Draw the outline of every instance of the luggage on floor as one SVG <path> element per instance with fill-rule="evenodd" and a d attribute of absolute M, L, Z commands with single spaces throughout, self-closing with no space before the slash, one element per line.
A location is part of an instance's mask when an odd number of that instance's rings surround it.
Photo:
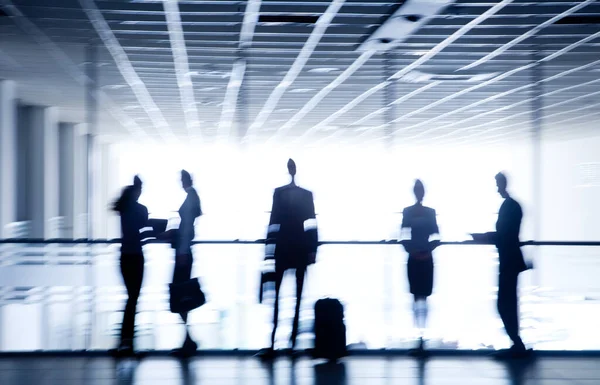
<path fill-rule="evenodd" d="M 314 343 L 313 357 L 334 360 L 346 356 L 346 328 L 344 322 L 344 311 L 343 306 L 339 300 L 330 298 L 318 300 L 315 304 L 314 325 L 315 342 Z"/>

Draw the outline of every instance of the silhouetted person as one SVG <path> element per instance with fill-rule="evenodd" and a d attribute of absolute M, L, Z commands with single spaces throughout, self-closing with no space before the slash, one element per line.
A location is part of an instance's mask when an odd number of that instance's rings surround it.
<path fill-rule="evenodd" d="M 144 267 L 144 258 L 142 248 L 142 237 L 140 230 L 145 227 L 148 221 L 148 211 L 146 207 L 138 202 L 142 189 L 142 181 L 136 175 L 133 185 L 125 187 L 121 195 L 114 204 L 113 210 L 119 213 L 121 225 L 121 247 L 120 268 L 128 296 L 124 312 L 121 328 L 120 342 L 117 348 L 111 350 L 111 354 L 121 356 L 134 354 L 133 343 L 134 331 L 137 302 L 140 294 L 143 279 Z"/>
<path fill-rule="evenodd" d="M 430 241 L 430 237 L 435 234 L 439 234 L 435 210 L 422 205 L 425 194 L 424 185 L 420 180 L 416 180 L 413 190 L 416 200 L 415 204 L 404 209 L 401 229 L 410 229 L 410 239 L 401 241 L 408 254 L 407 270 L 410 292 L 414 296 L 413 311 L 415 324 L 419 331 L 419 346 L 412 353 L 423 353 L 424 345 L 423 335 L 426 324 L 428 312 L 427 298 L 432 294 L 434 270 L 432 251 L 439 245 L 439 241 Z"/>
<path fill-rule="evenodd" d="M 513 346 L 509 350 L 497 352 L 497 358 L 517 358 L 526 357 L 529 353 L 525 347 L 519 335 L 518 292 L 518 275 L 528 268 L 524 260 L 520 245 L 519 235 L 523 213 L 520 204 L 512 198 L 507 191 L 507 178 L 503 173 L 499 173 L 495 176 L 498 192 L 504 199 L 499 211 L 495 232 L 483 234 L 475 234 L 473 239 L 490 242 L 496 245 L 499 256 L 499 270 L 497 308 L 507 334 L 513 342 Z"/>
<path fill-rule="evenodd" d="M 187 171 L 181 170 L 181 181 L 183 189 L 186 191 L 187 195 L 185 200 L 179 209 L 180 221 L 179 229 L 175 234 L 175 238 L 173 246 L 175 249 L 175 264 L 173 276 L 173 283 L 182 283 L 191 279 L 191 273 L 193 262 L 193 258 L 191 244 L 195 236 L 194 226 L 196 218 L 202 215 L 200 199 L 194 187 L 191 175 Z M 171 351 L 175 355 L 185 357 L 193 355 L 198 346 L 195 341 L 191 338 L 188 325 L 187 326 L 188 313 L 181 313 L 180 315 L 186 327 L 186 336 L 182 347 Z"/>
<path fill-rule="evenodd" d="M 313 197 L 312 192 L 295 185 L 296 165 L 291 158 L 287 165 L 291 180 L 290 184 L 275 189 L 274 194 L 266 245 L 267 256 L 274 255 L 276 273 L 274 315 L 273 320 L 273 329 L 271 339 L 271 348 L 261 353 L 264 358 L 272 357 L 274 352 L 276 332 L 278 324 L 279 294 L 282 281 L 285 272 L 291 269 L 295 270 L 296 282 L 296 304 L 292 330 L 290 341 L 292 350 L 294 349 L 298 332 L 299 316 L 304 280 L 307 267 L 315 262 L 318 243 L 318 236 Z"/>

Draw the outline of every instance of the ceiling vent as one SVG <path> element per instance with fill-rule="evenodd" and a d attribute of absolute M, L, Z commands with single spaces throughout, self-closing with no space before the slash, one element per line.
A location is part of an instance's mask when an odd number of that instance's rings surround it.
<path fill-rule="evenodd" d="M 363 52 L 372 50 L 381 51 L 385 51 L 393 48 L 404 41 L 416 31 L 429 21 L 432 17 L 438 14 L 447 6 L 454 2 L 454 0 L 406 0 L 397 11 L 392 14 L 382 25 L 357 48 L 357 51 Z"/>
<path fill-rule="evenodd" d="M 555 22 L 555 24 L 560 25 L 596 25 L 600 24 L 600 16 L 594 15 L 570 15 L 572 16 L 567 16 Z"/>
<path fill-rule="evenodd" d="M 309 15 L 287 14 L 274 14 L 268 15 L 263 14 L 259 16 L 258 23 L 281 24 L 288 24 L 292 23 L 297 24 L 314 24 L 318 21 L 319 17 L 318 15 Z"/>

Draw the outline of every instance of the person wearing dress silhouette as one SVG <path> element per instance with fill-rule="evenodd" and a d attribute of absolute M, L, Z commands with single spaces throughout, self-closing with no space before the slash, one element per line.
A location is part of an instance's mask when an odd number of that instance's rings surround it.
<path fill-rule="evenodd" d="M 513 343 L 512 348 L 496 353 L 497 358 L 526 358 L 530 352 L 526 349 L 519 332 L 518 299 L 518 277 L 520 273 L 528 269 L 521 250 L 519 235 L 523 214 L 520 204 L 510 196 L 507 190 L 508 183 L 507 178 L 503 173 L 499 173 L 495 176 L 498 192 L 504 200 L 500 208 L 496 225 L 496 231 L 483 234 L 473 234 L 473 240 L 495 244 L 497 248 L 499 257 L 499 270 L 497 308 L 507 334 Z"/>
<path fill-rule="evenodd" d="M 192 246 L 192 242 L 195 236 L 194 226 L 196 218 L 202 215 L 200 199 L 198 194 L 193 186 L 193 181 L 189 171 L 181 170 L 181 179 L 182 187 L 187 194 L 186 198 L 179 210 L 180 222 L 179 229 L 174 234 L 174 238 L 173 246 L 175 249 L 175 264 L 172 283 L 182 283 L 191 279 L 191 274 L 193 262 Z M 197 344 L 191 337 L 187 323 L 188 319 L 188 313 L 181 313 L 180 315 L 186 327 L 186 335 L 182 347 L 173 350 L 172 354 L 177 356 L 186 357 L 193 355 L 197 349 Z"/>
<path fill-rule="evenodd" d="M 413 308 L 414 322 L 419 331 L 419 346 L 411 352 L 416 354 L 424 352 L 424 344 L 423 333 L 426 326 L 428 311 L 427 298 L 432 294 L 434 271 L 434 265 L 432 251 L 439 245 L 439 241 L 430 240 L 431 235 L 439 234 L 435 210 L 422 205 L 425 194 L 424 185 L 420 180 L 416 180 L 413 190 L 416 200 L 415 205 L 404 208 L 401 228 L 404 240 L 401 242 L 408 254 L 407 270 L 410 292 L 414 296 Z M 410 236 L 406 234 L 410 230 Z"/>
<path fill-rule="evenodd" d="M 298 331 L 301 299 L 306 271 L 308 266 L 315 263 L 318 244 L 318 233 L 312 192 L 295 185 L 296 163 L 290 158 L 287 167 L 292 180 L 289 184 L 275 189 L 274 194 L 266 244 L 266 250 L 267 258 L 271 256 L 275 258 L 275 297 L 273 323 L 273 329 L 271 337 L 271 347 L 260 353 L 263 358 L 272 358 L 275 351 L 275 340 L 278 321 L 280 288 L 286 270 L 295 270 L 296 284 L 296 304 L 290 340 L 291 350 L 295 348 Z"/>
<path fill-rule="evenodd" d="M 140 230 L 147 226 L 148 218 L 148 211 L 146 207 L 138 202 L 142 189 L 142 180 L 136 175 L 133 184 L 124 188 L 121 195 L 113 205 L 113 210 L 119 214 L 121 227 L 121 245 L 120 268 L 128 296 L 124 311 L 119 344 L 117 348 L 111 350 L 112 355 L 125 356 L 134 354 L 133 344 L 136 309 L 141 289 L 144 271 L 144 257 L 142 247 L 142 235 Z"/>

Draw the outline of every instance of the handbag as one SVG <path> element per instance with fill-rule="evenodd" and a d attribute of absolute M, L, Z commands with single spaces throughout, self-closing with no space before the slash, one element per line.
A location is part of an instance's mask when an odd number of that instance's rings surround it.
<path fill-rule="evenodd" d="M 205 295 L 201 289 L 198 278 L 192 278 L 192 279 L 179 283 L 173 283 L 169 285 L 170 295 L 170 311 L 177 314 L 186 313 L 200 307 L 206 303 L 206 299 Z"/>

